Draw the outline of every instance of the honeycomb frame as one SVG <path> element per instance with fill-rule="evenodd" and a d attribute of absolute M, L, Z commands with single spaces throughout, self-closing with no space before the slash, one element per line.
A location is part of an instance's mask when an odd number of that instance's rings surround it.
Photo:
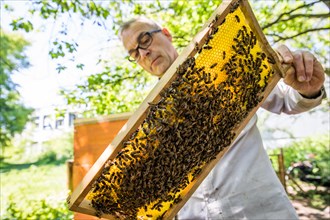
<path fill-rule="evenodd" d="M 70 210 L 109 219 L 128 218 L 135 219 L 130 215 L 118 210 L 110 214 L 97 210 L 91 205 L 91 201 L 99 195 L 91 193 L 100 183 L 103 177 L 111 174 L 104 171 L 114 167 L 122 167 L 120 156 L 126 153 L 125 143 L 130 144 L 137 134 L 142 140 L 144 133 L 150 133 L 148 126 L 144 126 L 150 115 L 154 115 L 161 124 L 169 123 L 161 119 L 159 107 L 169 106 L 169 112 L 173 113 L 171 117 L 177 113 L 176 107 L 170 103 L 170 98 L 176 97 L 175 93 L 181 93 L 187 89 L 187 85 L 203 85 L 202 94 L 211 88 L 206 85 L 211 82 L 218 88 L 224 88 L 228 82 L 229 74 L 218 76 L 214 71 L 232 71 L 233 66 L 253 66 L 264 67 L 257 82 L 262 84 L 256 92 L 256 100 L 252 99 L 244 102 L 245 114 L 231 126 L 231 131 L 224 136 L 230 137 L 221 149 L 214 151 L 214 155 L 205 159 L 199 164 L 191 168 L 187 176 L 186 180 L 182 180 L 184 187 L 175 193 L 169 193 L 172 197 L 167 202 L 157 203 L 155 199 L 149 203 L 155 215 L 149 213 L 149 207 L 137 210 L 135 218 L 142 219 L 169 219 L 173 218 L 228 149 L 264 100 L 269 94 L 283 74 L 285 67 L 280 65 L 277 55 L 271 48 L 262 32 L 247 0 L 234 0 L 223 2 L 216 10 L 201 30 L 166 72 L 138 109 L 132 116 L 89 171 L 79 185 L 67 200 Z M 239 41 L 235 45 L 231 42 L 232 49 L 220 51 L 214 59 L 208 55 L 208 50 L 212 50 L 218 36 L 217 32 L 230 22 L 243 23 L 239 32 L 232 36 L 226 35 L 229 39 L 241 38 L 240 42 L 246 41 L 246 44 L 258 45 L 257 51 L 253 52 L 255 54 L 259 53 L 259 57 L 250 57 L 254 62 L 250 65 L 240 57 L 249 56 L 250 52 L 240 46 Z M 244 83 L 243 76 L 234 79 Z M 214 116 L 211 121 L 216 124 L 219 120 Z M 208 103 L 213 100 L 203 99 L 202 103 Z M 222 93 L 217 93 L 217 97 L 227 96 Z M 201 63 L 208 63 L 208 66 L 200 67 Z M 184 93 L 179 99 L 186 100 Z M 252 100 L 255 104 L 249 106 L 248 104 Z M 230 110 L 234 106 L 225 106 Z M 221 60 L 215 62 L 211 59 Z M 234 92 L 239 95 L 239 90 Z M 220 41 L 226 41 L 222 37 Z M 234 54 L 239 54 L 237 58 Z M 241 67 L 243 72 L 245 67 Z M 245 79 L 249 81 L 249 76 Z M 193 88 L 195 93 L 197 88 Z M 176 134 L 179 138 L 181 134 Z M 256 47 L 251 46 L 252 50 Z M 92 199 L 88 199 L 89 195 Z"/>

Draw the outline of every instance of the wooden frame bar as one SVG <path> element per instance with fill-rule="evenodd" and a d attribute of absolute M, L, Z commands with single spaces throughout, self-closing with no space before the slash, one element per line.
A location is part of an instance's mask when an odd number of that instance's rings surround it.
<path fill-rule="evenodd" d="M 167 88 L 175 78 L 177 68 L 185 61 L 187 57 L 193 57 L 196 52 L 195 48 L 196 44 L 203 45 L 207 38 L 212 27 L 211 23 L 217 18 L 215 25 L 219 25 L 225 18 L 235 5 L 239 4 L 240 9 L 243 11 L 245 17 L 248 22 L 250 27 L 256 35 L 262 49 L 268 56 L 273 58 L 275 62 L 273 66 L 275 72 L 274 76 L 270 79 L 267 87 L 264 93 L 264 101 L 284 73 L 284 67 L 280 65 L 277 55 L 270 46 L 262 32 L 247 0 L 233 0 L 231 1 L 225 1 L 215 10 L 213 14 L 193 40 L 184 50 L 181 54 L 167 71 L 158 83 L 143 102 L 135 113 L 130 118 L 112 142 L 106 149 L 93 166 L 73 193 L 67 199 L 70 210 L 87 214 L 95 215 L 95 210 L 89 204 L 85 197 L 91 189 L 93 182 L 99 177 L 106 162 L 116 157 L 121 148 L 122 143 L 127 140 L 130 136 L 141 124 L 146 117 L 149 107 L 149 103 L 156 103 L 160 98 L 160 92 Z M 192 186 L 187 194 L 184 195 L 181 202 L 178 203 L 166 213 L 165 218 L 170 219 L 174 217 L 212 169 L 217 164 L 228 148 L 217 154 L 216 158 L 206 165 L 199 177 L 193 181 Z M 233 142 L 238 135 L 256 112 L 262 101 L 259 105 L 252 109 L 242 123 L 241 122 L 235 131 L 236 135 Z M 117 217 L 108 215 L 102 215 L 103 218 L 116 219 Z"/>

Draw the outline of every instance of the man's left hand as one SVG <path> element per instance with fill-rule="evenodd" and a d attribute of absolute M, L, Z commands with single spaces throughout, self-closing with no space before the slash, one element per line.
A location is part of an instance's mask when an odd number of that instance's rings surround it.
<path fill-rule="evenodd" d="M 284 78 L 284 82 L 296 90 L 305 97 L 309 98 L 313 98 L 319 94 L 325 80 L 325 75 L 324 70 L 322 66 L 319 61 L 315 58 L 313 54 L 307 51 L 296 51 L 292 52 L 289 48 L 284 45 L 280 45 L 277 49 L 281 63 L 291 65 L 291 66 L 286 72 Z"/>

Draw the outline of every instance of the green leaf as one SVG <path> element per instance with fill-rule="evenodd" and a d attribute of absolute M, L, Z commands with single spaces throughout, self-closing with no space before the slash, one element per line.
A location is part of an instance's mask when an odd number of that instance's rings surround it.
<path fill-rule="evenodd" d="M 57 64 L 57 65 L 56 69 L 58 73 L 62 72 L 63 70 L 67 69 L 67 67 L 60 64 Z"/>
<path fill-rule="evenodd" d="M 81 63 L 79 64 L 78 65 L 77 63 L 76 68 L 83 70 L 83 69 L 85 65 Z"/>

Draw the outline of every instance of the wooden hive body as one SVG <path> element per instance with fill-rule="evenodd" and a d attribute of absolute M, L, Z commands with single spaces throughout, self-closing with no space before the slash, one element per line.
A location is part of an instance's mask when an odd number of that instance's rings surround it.
<path fill-rule="evenodd" d="M 214 13 L 194 39 L 171 66 L 148 96 L 96 162 L 73 193 L 68 199 L 70 210 L 111 219 L 120 218 L 142 219 L 173 218 L 224 154 L 277 83 L 283 70 L 279 63 L 276 53 L 272 49 L 261 31 L 250 7 L 246 0 L 224 1 Z"/>

